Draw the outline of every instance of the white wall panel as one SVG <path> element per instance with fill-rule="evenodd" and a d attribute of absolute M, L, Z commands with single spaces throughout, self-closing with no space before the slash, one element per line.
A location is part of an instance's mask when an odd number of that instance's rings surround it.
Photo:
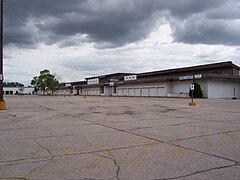
<path fill-rule="evenodd" d="M 132 88 L 128 88 L 128 96 L 134 96 L 134 89 Z"/>
<path fill-rule="evenodd" d="M 128 96 L 128 89 L 127 88 L 123 88 L 123 96 Z"/>
<path fill-rule="evenodd" d="M 141 96 L 140 88 L 134 88 L 134 96 Z"/>
<path fill-rule="evenodd" d="M 157 96 L 166 96 L 166 87 L 157 87 Z"/>
<path fill-rule="evenodd" d="M 99 88 L 89 88 L 87 89 L 83 89 L 82 92 L 83 95 L 100 95 L 100 93 L 98 92 L 100 92 Z"/>
<path fill-rule="evenodd" d="M 157 84 L 141 84 L 132 86 L 130 85 L 124 85 L 117 87 L 117 95 L 120 96 L 154 96 L 161 96 L 165 97 L 167 95 L 166 92 L 166 83 L 161 83 Z"/>
<path fill-rule="evenodd" d="M 158 96 L 157 91 L 157 87 L 150 87 L 149 90 L 149 96 Z"/>
<path fill-rule="evenodd" d="M 140 94 L 143 96 L 150 96 L 148 95 L 149 91 L 148 93 L 148 88 L 141 88 L 142 93 Z"/>
<path fill-rule="evenodd" d="M 235 97 L 240 98 L 240 82 L 221 81 L 214 81 L 210 80 L 209 82 L 208 80 L 208 98 L 230 98 L 234 97 L 234 86 L 235 88 Z"/>
<path fill-rule="evenodd" d="M 172 91 L 171 94 L 182 95 L 180 94 L 185 95 L 187 96 L 185 97 L 188 97 L 190 85 L 191 85 L 193 81 L 191 80 L 187 81 L 173 81 L 171 85 L 172 89 L 170 90 Z M 207 81 L 199 80 L 196 82 L 199 83 L 201 87 L 203 92 L 203 96 L 206 97 L 207 97 L 207 91 L 208 93 L 206 82 Z"/>
<path fill-rule="evenodd" d="M 122 88 L 118 88 L 117 91 L 117 95 L 119 96 L 123 96 L 123 89 Z"/>

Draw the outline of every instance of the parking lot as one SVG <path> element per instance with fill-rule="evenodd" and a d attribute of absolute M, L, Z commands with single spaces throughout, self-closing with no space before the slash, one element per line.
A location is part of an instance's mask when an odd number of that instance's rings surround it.
<path fill-rule="evenodd" d="M 0 111 L 0 179 L 114 179 L 119 179 L 123 180 L 130 179 L 219 179 L 226 180 L 239 179 L 240 175 L 240 100 L 210 100 L 206 99 L 196 100 L 197 107 L 188 107 L 189 99 L 159 98 L 116 97 L 71 96 L 9 96 L 5 98 L 8 110 Z"/>

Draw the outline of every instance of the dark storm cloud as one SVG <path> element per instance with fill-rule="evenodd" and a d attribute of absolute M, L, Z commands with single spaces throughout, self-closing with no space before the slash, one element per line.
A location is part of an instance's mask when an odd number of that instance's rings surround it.
<path fill-rule="evenodd" d="M 240 45 L 240 3 L 235 0 L 228 0 L 218 6 L 205 11 L 194 14 L 182 20 L 171 18 L 170 22 L 173 32 L 173 36 L 175 41 L 187 43 L 192 44 L 213 44 L 236 45 Z"/>
<path fill-rule="evenodd" d="M 170 23 L 173 31 L 172 35 L 175 41 L 187 43 L 194 43 L 240 45 L 239 34 L 240 34 L 239 27 L 240 6 L 237 0 L 188 0 L 174 1 L 164 0 L 160 1 L 150 0 L 115 0 L 111 1 L 95 0 L 6 0 L 4 7 L 5 18 L 4 21 L 4 41 L 6 45 L 12 44 L 21 47 L 27 47 L 34 46 L 40 43 L 51 44 L 57 44 L 60 46 L 73 46 L 87 42 L 93 42 L 95 46 L 100 48 L 109 47 L 117 47 L 143 39 L 164 19 Z"/>
<path fill-rule="evenodd" d="M 207 19 L 203 17 L 199 16 L 195 16 L 195 17 L 190 18 L 182 23 L 176 22 L 172 25 L 173 27 L 173 31 L 175 39 L 174 38 L 175 41 L 187 43 L 192 44 L 196 44 L 200 43 L 205 44 L 215 44 L 236 45 L 240 45 L 240 20 L 231 20 L 231 21 L 220 19 Z"/>

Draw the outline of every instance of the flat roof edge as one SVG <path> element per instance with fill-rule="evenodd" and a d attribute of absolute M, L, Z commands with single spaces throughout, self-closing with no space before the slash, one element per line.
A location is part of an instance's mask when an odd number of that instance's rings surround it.
<path fill-rule="evenodd" d="M 223 67 L 233 67 L 239 70 L 240 70 L 240 67 L 232 63 L 232 61 L 224 61 L 226 62 L 221 62 L 217 63 L 207 64 L 195 66 L 186 67 L 170 69 L 155 71 L 140 73 L 137 75 L 141 77 L 142 76 L 147 76 L 161 74 L 176 73 L 184 71 L 191 71 L 198 70 L 209 69 Z"/>

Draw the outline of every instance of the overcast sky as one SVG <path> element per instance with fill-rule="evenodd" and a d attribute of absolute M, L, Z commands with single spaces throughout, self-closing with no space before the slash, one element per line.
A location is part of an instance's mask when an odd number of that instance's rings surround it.
<path fill-rule="evenodd" d="M 86 77 L 118 72 L 134 73 L 174 68 L 225 61 L 231 61 L 240 66 L 240 0 L 234 0 L 110 0 L 4 0 L 4 67 L 5 81 L 17 81 L 28 86 L 33 76 L 38 75 L 41 70 L 48 69 L 53 73 L 57 73 L 63 82 L 82 80 Z"/>

